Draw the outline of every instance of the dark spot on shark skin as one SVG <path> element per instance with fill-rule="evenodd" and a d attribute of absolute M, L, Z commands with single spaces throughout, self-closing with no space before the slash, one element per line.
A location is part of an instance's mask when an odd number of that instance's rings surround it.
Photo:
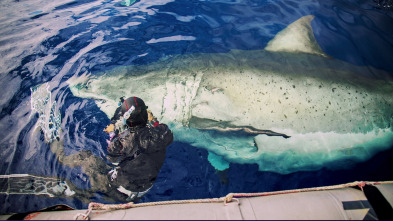
<path fill-rule="evenodd" d="M 336 92 L 334 91 L 338 88 L 332 88 L 332 92 Z"/>

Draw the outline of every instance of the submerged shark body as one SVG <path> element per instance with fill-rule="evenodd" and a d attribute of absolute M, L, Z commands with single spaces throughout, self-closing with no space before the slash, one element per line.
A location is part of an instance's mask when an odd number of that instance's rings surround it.
<path fill-rule="evenodd" d="M 354 162 L 367 160 L 376 153 L 393 145 L 392 119 L 393 115 L 393 83 L 389 78 L 389 73 L 379 70 L 356 66 L 331 58 L 325 55 L 314 39 L 310 23 L 314 16 L 305 16 L 287 27 L 272 40 L 264 50 L 256 51 L 243 51 L 233 50 L 228 53 L 179 55 L 144 66 L 134 66 L 120 67 L 109 72 L 92 76 L 88 73 L 69 79 L 68 83 L 75 96 L 95 99 L 97 104 L 110 118 L 116 109 L 119 98 L 123 96 L 136 96 L 141 97 L 160 121 L 170 124 L 177 140 L 208 149 L 211 154 L 210 161 L 217 169 L 222 170 L 229 166 L 229 162 L 244 163 L 257 163 L 261 171 L 272 171 L 284 174 L 302 170 L 315 170 L 324 167 L 347 166 L 336 162 Z M 374 76 L 369 78 L 370 70 Z"/>

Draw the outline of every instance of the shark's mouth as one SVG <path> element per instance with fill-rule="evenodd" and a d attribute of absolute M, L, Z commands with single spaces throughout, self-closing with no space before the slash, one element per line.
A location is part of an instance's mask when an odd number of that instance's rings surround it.
<path fill-rule="evenodd" d="M 393 143 L 392 125 L 393 121 L 393 91 L 392 82 L 388 80 L 370 79 L 359 77 L 359 73 L 370 72 L 369 68 L 356 66 L 330 58 L 324 54 L 313 37 L 311 25 L 312 16 L 305 16 L 286 28 L 261 51 L 233 51 L 223 54 L 203 54 L 181 55 L 144 66 L 120 67 L 107 73 L 91 75 L 88 73 L 68 79 L 71 90 L 75 96 L 95 99 L 98 106 L 111 118 L 117 106 L 118 98 L 124 96 L 136 96 L 141 97 L 160 121 L 169 124 L 175 135 L 175 140 L 188 143 L 206 149 L 210 152 L 209 161 L 220 170 L 225 169 L 230 162 L 241 163 L 257 163 L 260 170 L 287 173 L 304 170 L 315 170 L 323 167 L 341 168 L 357 162 L 367 160 L 378 152 L 392 147 Z M 372 70 L 379 76 L 387 76 L 382 70 Z"/>

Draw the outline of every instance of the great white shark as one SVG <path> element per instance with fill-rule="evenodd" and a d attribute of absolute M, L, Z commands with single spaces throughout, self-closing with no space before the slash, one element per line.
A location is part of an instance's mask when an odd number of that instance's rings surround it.
<path fill-rule="evenodd" d="M 112 118 L 120 97 L 136 96 L 141 97 L 160 121 L 169 124 L 175 135 L 175 140 L 189 143 L 195 146 L 205 148 L 210 152 L 209 160 L 219 171 L 228 168 L 230 162 L 241 163 L 257 163 L 261 171 L 272 171 L 284 174 L 305 170 L 315 170 L 323 167 L 336 168 L 350 166 L 352 162 L 365 161 L 380 151 L 393 147 L 393 134 L 392 130 L 393 116 L 393 82 L 390 73 L 370 67 L 358 66 L 332 58 L 325 54 L 314 37 L 311 22 L 314 16 L 310 15 L 299 19 L 277 34 L 268 44 L 265 49 L 252 51 L 232 50 L 227 53 L 188 54 L 168 57 L 147 65 L 119 67 L 107 72 L 96 74 L 86 73 L 70 78 L 67 83 L 75 96 L 94 99 L 101 110 Z"/>

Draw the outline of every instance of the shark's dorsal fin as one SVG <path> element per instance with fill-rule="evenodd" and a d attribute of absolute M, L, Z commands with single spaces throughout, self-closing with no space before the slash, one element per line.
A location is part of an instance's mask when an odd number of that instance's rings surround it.
<path fill-rule="evenodd" d="M 277 52 L 281 51 L 288 52 L 296 52 L 314 54 L 326 56 L 322 49 L 320 47 L 316 40 L 311 26 L 311 22 L 314 18 L 313 14 L 301 18 L 297 20 L 289 25 L 284 29 L 277 34 L 268 44 L 264 50 Z"/>

